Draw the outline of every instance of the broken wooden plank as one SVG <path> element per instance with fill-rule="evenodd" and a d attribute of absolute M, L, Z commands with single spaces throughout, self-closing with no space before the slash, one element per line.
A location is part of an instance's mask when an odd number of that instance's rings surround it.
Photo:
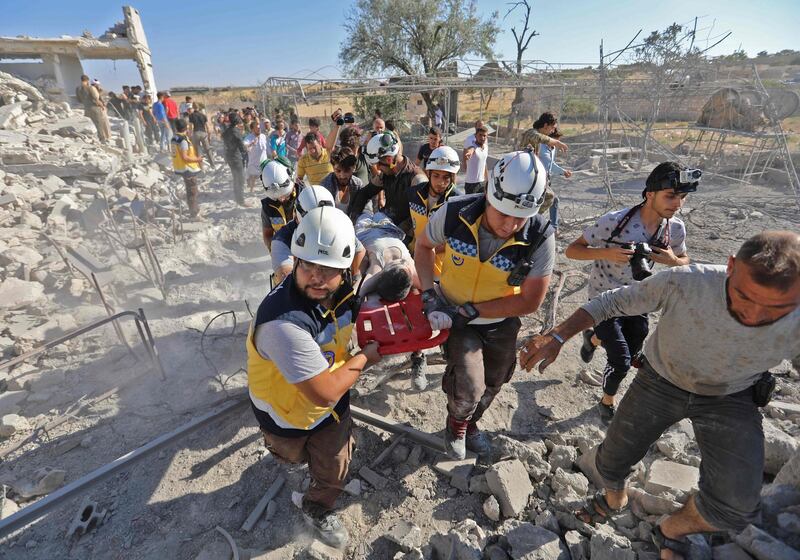
<path fill-rule="evenodd" d="M 398 434 L 393 437 L 393 441 L 374 459 L 370 465 L 371 468 L 377 468 L 389 455 L 406 437 L 405 434 Z"/>

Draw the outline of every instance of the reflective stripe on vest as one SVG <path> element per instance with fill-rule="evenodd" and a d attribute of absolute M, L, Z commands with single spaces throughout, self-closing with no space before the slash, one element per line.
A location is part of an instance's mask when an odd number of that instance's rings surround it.
<path fill-rule="evenodd" d="M 333 414 L 338 423 L 338 419 L 332 407 L 322 407 L 315 404 L 298 389 L 296 385 L 290 384 L 271 360 L 264 359 L 257 351 L 254 338 L 256 325 L 254 320 L 249 331 L 246 345 L 248 357 L 248 384 L 250 392 L 254 397 L 269 404 L 272 410 L 283 421 L 296 429 L 308 429 L 329 414 Z M 316 338 L 320 346 L 320 351 L 327 361 L 329 370 L 334 370 L 344 364 L 349 357 L 347 350 L 354 324 L 354 319 L 350 306 L 351 291 L 335 308 L 327 311 L 323 316 L 328 322 Z"/>

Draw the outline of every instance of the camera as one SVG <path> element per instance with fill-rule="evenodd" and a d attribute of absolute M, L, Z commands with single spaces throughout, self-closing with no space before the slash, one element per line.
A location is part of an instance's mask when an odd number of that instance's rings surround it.
<path fill-rule="evenodd" d="M 624 249 L 633 250 L 633 254 L 630 258 L 629 262 L 634 280 L 641 281 L 652 275 L 652 262 L 649 257 L 653 252 L 649 244 L 644 242 L 640 242 L 633 244 L 623 244 Z"/>
<path fill-rule="evenodd" d="M 700 181 L 703 172 L 699 169 L 686 169 L 681 171 L 680 170 L 679 181 L 681 183 L 692 183 Z"/>
<path fill-rule="evenodd" d="M 343 119 L 344 123 L 349 124 L 354 124 L 355 122 L 355 118 L 352 112 L 346 112 L 344 115 Z"/>

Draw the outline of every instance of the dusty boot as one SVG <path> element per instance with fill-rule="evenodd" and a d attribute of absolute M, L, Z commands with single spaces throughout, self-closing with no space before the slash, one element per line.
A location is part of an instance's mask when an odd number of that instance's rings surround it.
<path fill-rule="evenodd" d="M 446 422 L 446 428 L 444 436 L 446 453 L 452 458 L 457 459 L 464 459 L 466 455 L 466 435 L 468 420 L 457 420 L 448 415 Z"/>
<path fill-rule="evenodd" d="M 349 535 L 341 520 L 336 513 L 330 510 L 326 510 L 317 504 L 303 501 L 302 510 L 304 519 L 309 526 L 314 528 L 319 538 L 327 545 L 338 548 L 343 548 L 347 543 Z"/>
<path fill-rule="evenodd" d="M 465 440 L 467 449 L 481 456 L 489 455 L 492 450 L 491 444 L 489 436 L 478 428 L 477 424 L 473 422 L 469 422 L 467 427 L 466 438 Z"/>
<path fill-rule="evenodd" d="M 424 353 L 413 353 L 411 356 L 411 370 L 412 384 L 414 388 L 421 391 L 425 389 L 428 384 L 427 375 L 427 361 Z"/>

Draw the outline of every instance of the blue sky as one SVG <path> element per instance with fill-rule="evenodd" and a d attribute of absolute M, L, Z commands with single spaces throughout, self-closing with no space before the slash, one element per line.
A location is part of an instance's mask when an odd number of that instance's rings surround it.
<path fill-rule="evenodd" d="M 255 85 L 268 76 L 339 76 L 338 46 L 345 34 L 340 23 L 352 2 L 312 0 L 293 1 L 255 0 L 231 3 L 218 0 L 194 0 L 187 2 L 141 0 L 131 4 L 140 11 L 152 53 L 158 88 L 186 85 Z M 732 31 L 733 35 L 709 54 L 726 54 L 741 46 L 750 56 L 762 50 L 773 52 L 788 48 L 800 50 L 800 11 L 795 0 L 768 0 L 759 4 L 749 0 L 674 0 L 654 3 L 632 0 L 545 2 L 534 0 L 534 27 L 541 35 L 533 39 L 526 58 L 545 60 L 552 63 L 597 63 L 599 40 L 604 39 L 607 51 L 622 48 L 641 27 L 646 32 L 662 29 L 674 21 L 685 24 L 700 15 L 698 40 Z M 80 35 L 85 28 L 98 36 L 122 16 L 121 4 L 97 0 L 0 0 L 0 35 L 59 36 L 63 34 Z M 86 72 L 114 90 L 124 83 L 138 83 L 138 73 L 132 61 L 84 61 Z M 516 55 L 510 28 L 518 20 L 514 14 L 503 22 L 494 49 L 508 59 Z M 478 0 L 478 10 L 485 14 L 499 10 L 501 19 L 507 8 L 506 0 Z"/>

